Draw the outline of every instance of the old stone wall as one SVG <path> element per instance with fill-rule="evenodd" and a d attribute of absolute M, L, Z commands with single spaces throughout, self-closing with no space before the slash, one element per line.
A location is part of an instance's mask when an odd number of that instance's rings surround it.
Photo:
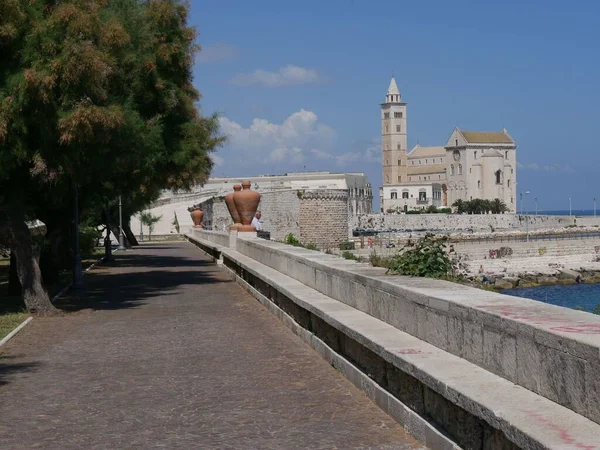
<path fill-rule="evenodd" d="M 346 241 L 348 237 L 348 193 L 344 190 L 317 190 L 313 191 L 302 191 L 300 205 L 300 238 L 303 243 L 313 243 L 322 249 L 333 248 L 338 246 L 340 242 Z"/>
<path fill-rule="evenodd" d="M 481 230 L 485 231 L 498 230 L 527 230 L 531 231 L 540 229 L 563 228 L 576 223 L 576 217 L 560 216 L 502 214 L 492 215 L 442 214 L 369 214 L 350 218 L 350 230 L 361 229 L 380 231 L 397 231 L 420 230 L 447 231 Z"/>

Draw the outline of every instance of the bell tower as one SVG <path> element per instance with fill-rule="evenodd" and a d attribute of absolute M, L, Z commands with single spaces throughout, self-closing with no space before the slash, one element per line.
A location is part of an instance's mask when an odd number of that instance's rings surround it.
<path fill-rule="evenodd" d="M 383 185 L 394 185 L 407 182 L 407 145 L 406 108 L 407 104 L 402 102 L 401 95 L 394 77 L 392 77 L 387 91 L 385 103 L 381 104 L 382 134 L 382 162 L 383 166 L 382 181 Z"/>

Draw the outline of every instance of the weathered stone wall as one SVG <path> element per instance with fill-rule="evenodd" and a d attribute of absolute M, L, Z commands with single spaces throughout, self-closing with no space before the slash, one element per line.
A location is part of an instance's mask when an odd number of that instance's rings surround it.
<path fill-rule="evenodd" d="M 300 233 L 299 221 L 300 201 L 296 190 L 285 190 L 285 191 L 262 193 L 259 208 L 262 214 L 261 222 L 264 230 L 271 232 L 271 239 L 281 241 L 287 234 L 291 233 L 298 237 Z"/>
<path fill-rule="evenodd" d="M 232 222 L 226 205 L 224 201 L 223 197 L 215 197 L 200 203 L 200 206 L 205 213 L 203 222 L 204 227 L 209 230 L 220 231 L 226 231 Z"/>
<path fill-rule="evenodd" d="M 300 238 L 303 243 L 313 243 L 322 249 L 337 247 L 340 242 L 348 240 L 348 193 L 344 190 L 317 190 L 313 191 L 304 191 L 300 194 L 301 198 L 300 205 Z"/>
<path fill-rule="evenodd" d="M 445 231 L 482 230 L 486 231 L 497 230 L 527 230 L 531 231 L 539 229 L 561 228 L 575 224 L 576 217 L 560 216 L 502 214 L 495 215 L 439 214 L 370 214 L 352 217 L 350 223 L 350 229 L 362 229 L 378 231 L 402 230 L 428 230 Z M 581 218 L 577 218 L 578 225 Z"/>

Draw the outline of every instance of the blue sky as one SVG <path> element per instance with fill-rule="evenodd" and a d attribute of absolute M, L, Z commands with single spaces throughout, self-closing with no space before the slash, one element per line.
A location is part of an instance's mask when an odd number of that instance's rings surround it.
<path fill-rule="evenodd" d="M 600 200 L 600 184 L 597 179 L 600 151 L 596 148 L 600 99 L 600 26 L 600 2 L 580 0 L 574 2 L 539 0 L 491 2 L 473 1 L 386 1 L 340 0 L 291 2 L 258 0 L 207 2 L 193 1 L 190 22 L 197 27 L 201 47 L 194 70 L 195 82 L 202 94 L 201 107 L 204 114 L 220 113 L 222 131 L 231 137 L 228 144 L 216 153 L 217 166 L 212 176 L 248 176 L 268 173 L 275 174 L 301 170 L 364 171 L 375 188 L 381 185 L 380 106 L 393 72 L 407 106 L 409 149 L 414 145 L 443 145 L 455 126 L 478 131 L 507 129 L 518 143 L 518 191 L 529 190 L 538 200 L 540 209 L 568 209 L 568 197 L 572 197 L 574 209 L 592 209 L 594 195 Z"/>

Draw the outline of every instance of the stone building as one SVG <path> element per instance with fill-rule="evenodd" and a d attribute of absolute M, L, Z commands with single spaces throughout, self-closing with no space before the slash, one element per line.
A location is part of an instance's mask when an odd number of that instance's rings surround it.
<path fill-rule="evenodd" d="M 395 212 L 404 210 L 425 208 L 432 205 L 438 207 L 450 207 L 457 199 L 470 200 L 476 198 L 493 200 L 497 198 L 504 201 L 510 211 L 516 211 L 516 152 L 517 146 L 506 129 L 496 132 L 473 132 L 455 128 L 444 146 L 423 147 L 417 144 L 409 153 L 407 149 L 407 105 L 403 100 L 393 76 L 386 95 L 386 101 L 381 106 L 382 134 L 382 187 L 380 191 L 381 212 Z"/>
<path fill-rule="evenodd" d="M 178 233 L 174 224 L 176 216 L 180 232 L 185 232 L 193 225 L 187 208 L 199 203 L 205 212 L 204 223 L 207 228 L 219 231 L 226 230 L 231 222 L 223 197 L 228 193 L 233 191 L 233 185 L 240 184 L 244 180 L 251 181 L 252 189 L 261 193 L 261 202 L 259 208 L 263 214 L 262 221 L 265 230 L 270 231 L 272 239 L 282 240 L 288 233 L 292 233 L 304 243 L 313 243 L 322 248 L 328 248 L 348 239 L 350 218 L 359 215 L 371 213 L 373 195 L 371 186 L 363 173 L 332 173 L 324 171 L 316 172 L 290 173 L 276 176 L 266 175 L 255 177 L 233 178 L 212 178 L 203 186 L 186 193 L 165 192 L 149 211 L 162 219 L 155 226 L 153 234 L 162 235 Z M 139 220 L 134 216 L 130 224 L 135 234 L 139 232 Z"/>

